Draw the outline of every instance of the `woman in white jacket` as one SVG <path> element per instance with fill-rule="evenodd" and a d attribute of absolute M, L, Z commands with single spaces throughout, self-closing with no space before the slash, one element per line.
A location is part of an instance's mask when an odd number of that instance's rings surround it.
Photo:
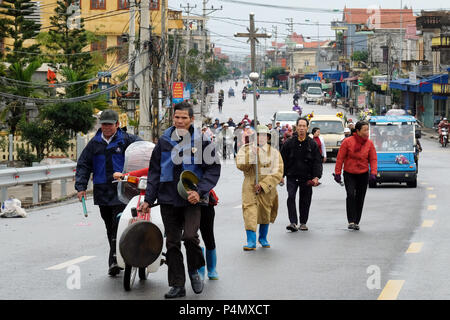
<path fill-rule="evenodd" d="M 319 148 L 323 161 L 323 163 L 325 163 L 327 159 L 326 156 L 327 156 L 326 152 L 326 148 L 324 140 L 320 135 L 320 128 L 316 127 L 312 129 L 312 133 L 314 141 L 318 144 Z"/>

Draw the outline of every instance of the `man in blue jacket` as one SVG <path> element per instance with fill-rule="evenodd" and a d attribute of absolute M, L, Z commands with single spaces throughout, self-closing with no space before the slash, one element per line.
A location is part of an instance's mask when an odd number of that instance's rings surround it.
<path fill-rule="evenodd" d="M 93 175 L 93 182 L 94 204 L 99 206 L 101 215 L 105 223 L 110 249 L 108 263 L 109 267 L 108 274 L 114 276 L 120 273 L 120 269 L 117 264 L 116 255 L 116 238 L 119 219 L 117 215 L 125 209 L 126 205 L 121 202 L 118 198 L 117 191 L 117 184 L 113 184 L 113 172 L 123 172 L 125 150 L 132 143 L 142 139 L 134 135 L 129 134 L 121 130 L 119 126 L 118 114 L 112 110 L 106 110 L 101 113 L 100 120 L 101 127 L 97 132 L 95 137 L 91 139 L 83 151 L 77 163 L 75 188 L 78 192 L 78 197 L 81 202 L 82 196 L 86 197 L 86 191 L 91 172 Z"/>
<path fill-rule="evenodd" d="M 194 119 L 192 106 L 187 101 L 174 105 L 173 126 L 166 130 L 159 140 L 153 151 L 150 162 L 145 200 L 139 209 L 145 213 L 157 199 L 161 207 L 161 213 L 164 225 L 166 237 L 166 262 L 168 266 L 168 281 L 171 288 L 164 298 L 175 298 L 185 296 L 185 270 L 181 248 L 181 240 L 183 240 L 186 251 L 189 276 L 194 293 L 200 294 L 203 289 L 203 280 L 197 270 L 206 265 L 200 245 L 198 233 L 201 215 L 201 205 L 208 205 L 208 194 L 216 185 L 219 179 L 221 166 L 215 154 L 214 146 L 209 139 L 192 126 Z M 186 170 L 192 171 L 199 179 L 197 186 L 197 191 L 187 191 L 187 201 L 178 194 L 177 187 L 181 173 Z"/>

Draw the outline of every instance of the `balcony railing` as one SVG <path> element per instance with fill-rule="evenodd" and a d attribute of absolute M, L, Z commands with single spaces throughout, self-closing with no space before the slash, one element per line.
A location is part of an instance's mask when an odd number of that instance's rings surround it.
<path fill-rule="evenodd" d="M 445 48 L 449 48 L 450 46 L 450 35 L 440 35 L 442 36 L 432 38 L 432 48 L 434 49 Z"/>
<path fill-rule="evenodd" d="M 450 96 L 450 85 L 448 84 L 435 84 L 437 83 L 433 84 L 433 94 L 435 95 Z"/>
<path fill-rule="evenodd" d="M 417 18 L 416 23 L 418 29 L 428 29 L 441 28 L 442 24 L 441 19 L 443 17 L 437 16 L 421 16 Z"/>

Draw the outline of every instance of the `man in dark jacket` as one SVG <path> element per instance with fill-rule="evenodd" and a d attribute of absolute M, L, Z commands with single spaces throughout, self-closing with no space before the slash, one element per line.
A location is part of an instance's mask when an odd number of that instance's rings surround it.
<path fill-rule="evenodd" d="M 306 231 L 308 229 L 306 225 L 308 218 L 312 195 L 312 187 L 319 185 L 319 180 L 322 175 L 322 160 L 318 146 L 307 134 L 309 123 L 307 119 L 303 118 L 298 118 L 296 126 L 296 132 L 282 145 L 281 153 L 284 164 L 284 176 L 287 176 L 287 187 L 288 195 L 287 204 L 290 223 L 285 229 L 295 232 L 299 229 L 297 225 L 298 221 L 296 206 L 296 199 L 297 190 L 300 189 L 299 203 L 300 219 L 300 230 Z"/>
<path fill-rule="evenodd" d="M 125 209 L 126 205 L 119 201 L 117 193 L 117 184 L 113 184 L 113 172 L 123 172 L 125 150 L 132 143 L 141 139 L 137 136 L 126 133 L 119 128 L 118 114 L 112 110 L 106 110 L 101 113 L 100 120 L 101 127 L 94 138 L 92 138 L 84 149 L 77 163 L 75 188 L 78 192 L 78 197 L 80 201 L 86 196 L 86 192 L 91 173 L 93 174 L 94 194 L 94 204 L 99 206 L 101 215 L 105 223 L 110 248 L 109 259 L 109 268 L 108 272 L 110 276 L 114 276 L 120 273 L 120 269 L 117 264 L 116 255 L 116 238 L 119 219 L 117 215 Z"/>
<path fill-rule="evenodd" d="M 188 272 L 192 287 L 195 293 L 201 293 L 203 289 L 203 280 L 197 270 L 204 266 L 205 262 L 198 235 L 201 215 L 201 205 L 207 205 L 208 194 L 216 185 L 220 176 L 220 162 L 216 157 L 214 147 L 209 139 L 192 126 L 194 119 L 192 106 L 185 101 L 174 106 L 173 126 L 166 130 L 159 140 L 153 151 L 150 162 L 145 200 L 139 209 L 145 213 L 157 199 L 161 207 L 161 215 L 163 220 L 166 236 L 166 262 L 168 266 L 168 281 L 171 288 L 164 298 L 176 298 L 185 296 L 185 270 L 181 248 L 181 240 L 183 240 L 187 256 Z M 196 187 L 198 191 L 187 191 L 187 199 L 182 198 L 178 192 L 177 187 L 181 173 L 186 170 L 192 171 L 199 179 Z"/>

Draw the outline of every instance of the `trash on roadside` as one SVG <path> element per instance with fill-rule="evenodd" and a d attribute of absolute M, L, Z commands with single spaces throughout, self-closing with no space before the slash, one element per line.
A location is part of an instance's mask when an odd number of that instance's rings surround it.
<path fill-rule="evenodd" d="M 20 217 L 24 218 L 28 216 L 27 215 L 26 211 L 21 207 L 21 201 L 15 198 L 10 198 L 2 202 L 2 203 L 0 211 L 0 217 L 5 218 L 13 218 Z"/>

